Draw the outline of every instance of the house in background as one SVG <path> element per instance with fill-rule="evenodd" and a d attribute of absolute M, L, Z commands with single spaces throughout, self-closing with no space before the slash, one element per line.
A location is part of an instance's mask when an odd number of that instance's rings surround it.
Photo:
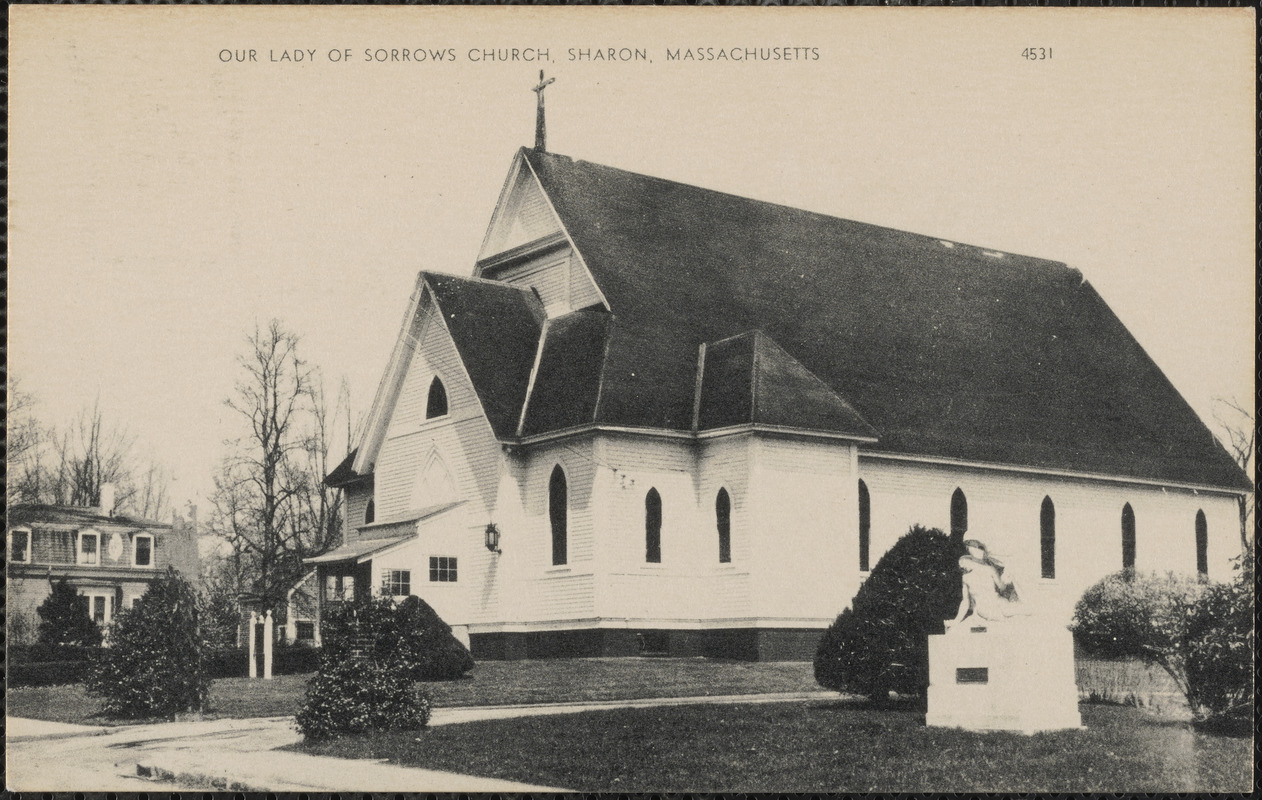
<path fill-rule="evenodd" d="M 313 560 L 322 607 L 367 594 L 420 595 L 469 642 L 476 658 L 621 655 L 648 651 L 760 659 L 811 658 L 820 633 L 848 603 L 873 564 L 915 523 L 983 539 L 1021 584 L 1024 597 L 1066 620 L 1082 591 L 1104 575 L 1128 566 L 1228 578 L 1240 545 L 1237 500 L 1252 484 L 1083 276 L 1064 264 L 858 223 L 545 153 L 541 145 L 516 153 L 471 277 L 422 272 L 406 305 L 403 323 L 357 448 L 325 481 L 346 491 L 347 537 L 342 547 Z"/>
<path fill-rule="evenodd" d="M 33 636 L 38 620 L 36 610 L 50 594 L 54 583 L 64 579 L 88 600 L 89 612 L 100 627 L 108 626 L 120 609 L 130 608 L 156 576 L 172 566 L 192 582 L 198 578 L 199 563 L 195 522 L 175 516 L 171 524 L 114 514 L 114 488 L 102 486 L 100 508 L 17 503 L 7 508 L 7 558 L 6 616 L 12 628 L 16 619 Z"/>
<path fill-rule="evenodd" d="M 296 584 L 288 591 L 287 598 L 285 623 L 278 632 L 278 638 L 288 644 L 303 644 L 316 646 L 320 644 L 317 627 L 318 603 L 317 571 L 313 568 Z"/>

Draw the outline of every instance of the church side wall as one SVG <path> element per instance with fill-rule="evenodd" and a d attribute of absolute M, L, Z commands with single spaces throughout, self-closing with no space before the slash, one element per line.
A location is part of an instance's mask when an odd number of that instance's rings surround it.
<path fill-rule="evenodd" d="M 496 557 L 483 592 L 498 597 L 499 618 L 486 621 L 511 626 L 530 622 L 569 625 L 595 617 L 593 488 L 598 476 L 591 439 L 577 439 L 523 450 L 505 457 L 496 520 L 501 530 L 501 555 Z M 554 467 L 560 466 L 565 476 L 567 496 L 567 531 L 566 564 L 552 564 L 552 536 L 549 512 L 549 485 Z M 485 607 L 488 614 L 495 613 L 489 600 Z"/>
<path fill-rule="evenodd" d="M 857 590 L 857 488 L 853 445 L 843 441 L 826 441 L 757 436 L 754 440 L 754 471 L 750 499 L 754 509 L 750 524 L 753 616 L 792 627 L 821 627 L 830 623 Z"/>
<path fill-rule="evenodd" d="M 861 453 L 859 475 L 870 491 L 872 565 L 915 523 L 949 532 L 951 496 L 958 487 L 965 495 L 968 511 L 967 537 L 980 539 L 1004 563 L 1026 596 L 1067 622 L 1074 604 L 1094 581 L 1122 568 L 1121 522 L 1123 506 L 1130 503 L 1136 519 L 1136 569 L 1143 571 L 1173 571 L 1191 575 L 1196 573 L 1195 517 L 1201 509 L 1207 519 L 1209 576 L 1217 580 L 1231 579 L 1231 560 L 1239 551 L 1239 526 L 1235 500 L 1231 496 L 1104 481 L 1020 474 L 865 457 Z M 1055 579 L 1041 578 L 1040 545 L 1041 508 L 1045 497 L 1051 498 L 1055 511 Z"/>
<path fill-rule="evenodd" d="M 735 529 L 743 529 L 744 502 L 735 502 L 745 484 L 746 446 L 716 448 L 712 453 L 718 462 L 708 476 L 697 477 L 699 454 L 692 442 L 608 434 L 599 440 L 601 462 L 617 466 L 617 472 L 610 469 L 598 537 L 601 556 L 600 615 L 607 619 L 625 619 L 631 627 L 673 626 L 707 620 L 744 618 L 748 613 L 748 576 L 737 566 L 719 563 L 713 502 L 719 486 L 726 485 L 734 498 Z M 647 498 L 650 490 L 656 490 L 661 501 L 660 563 L 647 562 Z M 743 554 L 745 545 L 734 541 L 733 547 Z"/>

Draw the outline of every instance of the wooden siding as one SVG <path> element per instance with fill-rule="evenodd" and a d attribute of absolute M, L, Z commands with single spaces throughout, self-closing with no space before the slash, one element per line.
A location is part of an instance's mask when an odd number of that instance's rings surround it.
<path fill-rule="evenodd" d="M 515 285 L 532 287 L 539 295 L 549 316 L 556 316 L 574 309 L 571 300 L 571 258 L 568 249 L 562 252 L 552 252 L 495 274 L 495 279 Z"/>
<path fill-rule="evenodd" d="M 436 455 L 450 476 L 457 497 L 469 499 L 483 509 L 493 506 L 497 482 L 497 466 L 500 448 L 461 363 L 457 349 L 428 300 L 417 324 L 418 345 L 409 365 L 374 472 L 376 521 L 385 521 L 400 518 L 428 504 L 425 498 L 416 497 L 416 486 L 427 463 Z M 435 375 L 443 382 L 448 400 L 448 415 L 426 421 L 425 413 L 430 385 Z"/>
<path fill-rule="evenodd" d="M 752 557 L 750 567 L 754 614 L 764 617 L 807 617 L 827 621 L 836 615 L 857 590 L 857 536 L 857 515 L 848 512 L 857 506 L 857 484 L 853 479 L 853 444 L 843 441 L 755 436 L 753 440 L 753 485 L 749 501 L 753 506 L 749 537 Z"/>
<path fill-rule="evenodd" d="M 75 530 L 47 528 L 37 525 L 32 525 L 31 564 L 65 565 L 77 565 L 77 534 Z M 134 544 L 136 532 L 132 529 L 112 530 L 106 527 L 82 529 L 95 531 L 99 534 L 98 543 L 98 567 L 131 567 L 134 563 Z M 184 570 L 185 566 L 172 560 L 171 543 L 164 540 L 165 529 L 158 531 L 140 531 L 141 534 L 152 536 L 152 570 L 159 571 L 171 564 Z M 113 536 L 122 536 L 122 548 L 117 558 L 111 557 L 109 543 Z M 150 567 L 140 567 L 147 572 Z"/>
<path fill-rule="evenodd" d="M 590 274 L 572 250 L 568 246 L 559 251 L 555 250 L 494 273 L 492 279 L 516 285 L 533 287 L 539 294 L 549 316 L 556 316 L 603 303 L 600 294 Z"/>
<path fill-rule="evenodd" d="M 367 502 L 372 496 L 371 485 L 362 487 L 354 486 L 344 490 L 345 522 L 345 538 L 347 542 L 356 540 L 358 527 L 364 524 Z"/>
<path fill-rule="evenodd" d="M 540 186 L 529 169 L 522 168 L 512 189 L 506 198 L 502 212 L 494 223 L 494 228 L 485 248 L 478 258 L 487 258 L 562 230 L 550 208 Z"/>

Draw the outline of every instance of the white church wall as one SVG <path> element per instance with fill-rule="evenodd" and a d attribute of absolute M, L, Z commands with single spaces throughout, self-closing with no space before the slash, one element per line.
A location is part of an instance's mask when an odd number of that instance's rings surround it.
<path fill-rule="evenodd" d="M 794 439 L 759 435 L 753 439 L 753 477 L 751 491 L 750 547 L 753 614 L 765 625 L 817 627 L 830 622 L 857 590 L 857 486 L 853 444 L 840 440 Z"/>
<path fill-rule="evenodd" d="M 388 573 L 392 570 L 407 570 L 410 574 L 410 593 L 424 599 L 449 625 L 467 625 L 471 615 L 469 595 L 477 589 L 470 556 L 479 536 L 471 527 L 463 508 L 457 508 L 423 524 L 420 533 L 414 543 L 372 558 L 372 590 L 375 594 L 382 593 Z M 456 559 L 455 581 L 430 580 L 430 557 Z M 450 560 L 443 565 L 450 567 Z"/>
<path fill-rule="evenodd" d="M 711 593 L 702 582 L 709 577 L 698 532 L 701 528 L 694 474 L 696 459 L 690 443 L 678 440 L 614 435 L 601 436 L 596 442 L 599 461 L 612 467 L 599 471 L 598 496 L 606 499 L 598 507 L 597 526 L 598 580 L 598 614 L 607 619 L 624 618 L 639 626 L 654 627 L 712 612 L 704 602 Z M 647 562 L 646 503 L 649 490 L 656 490 L 661 500 L 660 563 Z"/>
<path fill-rule="evenodd" d="M 597 473 L 592 440 L 585 438 L 538 446 L 516 457 L 523 462 L 518 475 L 525 487 L 521 530 L 512 532 L 510 555 L 508 539 L 503 546 L 506 561 L 510 557 L 516 586 L 513 603 L 519 604 L 517 616 L 523 621 L 558 621 L 591 619 L 595 612 L 595 585 L 593 579 L 594 531 L 593 487 Z M 549 513 L 549 484 L 553 470 L 558 464 L 565 474 L 567 493 L 567 557 L 564 565 L 552 564 L 552 537 Z"/>
<path fill-rule="evenodd" d="M 1195 516 L 1202 509 L 1208 522 L 1209 577 L 1221 580 L 1230 578 L 1230 560 L 1239 550 L 1235 499 L 1228 495 L 1110 481 L 1007 472 L 861 456 L 859 474 L 871 496 L 871 561 L 872 565 L 915 523 L 949 532 L 951 496 L 958 487 L 965 495 L 968 509 L 968 537 L 981 539 L 1004 564 L 1030 602 L 1046 606 L 1050 613 L 1067 622 L 1077 598 L 1095 581 L 1122 568 L 1122 509 L 1130 503 L 1136 518 L 1136 569 L 1196 574 Z M 1046 579 L 1041 576 L 1040 524 L 1043 498 L 1051 498 L 1055 511 L 1055 578 Z"/>
<path fill-rule="evenodd" d="M 356 528 L 365 523 L 365 514 L 368 502 L 372 497 L 372 491 L 370 486 L 351 486 L 344 490 L 345 525 L 348 535 L 348 539 L 354 539 L 353 532 Z"/>
<path fill-rule="evenodd" d="M 601 297 L 590 274 L 570 248 L 566 246 L 493 273 L 493 279 L 517 285 L 533 287 L 539 294 L 549 316 L 555 316 L 601 303 Z"/>

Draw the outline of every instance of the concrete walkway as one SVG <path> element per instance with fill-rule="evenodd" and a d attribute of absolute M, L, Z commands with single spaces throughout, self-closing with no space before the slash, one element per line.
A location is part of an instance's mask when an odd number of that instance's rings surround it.
<path fill-rule="evenodd" d="M 110 727 L 68 725 L 16 718 L 7 718 L 7 786 L 13 791 L 150 791 L 158 788 L 242 791 L 495 792 L 553 792 L 569 790 L 432 770 L 395 766 L 380 762 L 332 758 L 277 750 L 301 740 L 291 716 L 267 718 L 193 721 Z M 838 697 L 835 692 L 810 692 L 670 698 L 552 704 L 437 708 L 429 724 L 437 726 L 484 720 L 614 709 L 706 704 L 796 702 Z"/>

